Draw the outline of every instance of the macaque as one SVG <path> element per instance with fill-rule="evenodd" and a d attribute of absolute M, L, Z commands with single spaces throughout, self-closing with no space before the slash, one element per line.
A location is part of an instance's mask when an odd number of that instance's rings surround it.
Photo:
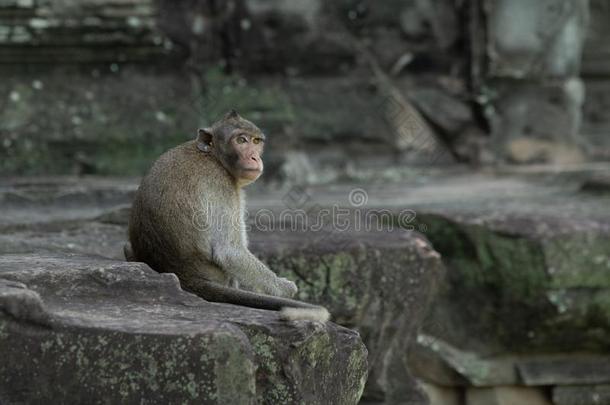
<path fill-rule="evenodd" d="M 262 154 L 265 136 L 259 128 L 233 110 L 208 128 L 198 130 L 197 138 L 176 147 L 163 154 L 154 164 L 142 181 L 135 198 L 129 223 L 129 243 L 124 247 L 127 260 L 144 262 L 157 271 L 176 273 L 183 288 L 209 301 L 235 304 L 256 308 L 280 311 L 280 317 L 290 320 L 305 319 L 325 322 L 330 316 L 324 307 L 290 299 L 298 292 L 295 283 L 285 278 L 279 277 L 249 251 L 244 216 L 245 205 L 243 187 L 257 180 L 263 172 Z"/>

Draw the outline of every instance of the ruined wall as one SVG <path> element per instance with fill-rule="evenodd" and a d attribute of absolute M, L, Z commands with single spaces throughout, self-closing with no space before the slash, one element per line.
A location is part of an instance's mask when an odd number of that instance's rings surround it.
<path fill-rule="evenodd" d="M 455 93 L 465 94 L 459 68 L 450 74 L 458 59 L 445 56 L 457 40 L 432 29 L 433 13 L 420 2 L 407 5 L 389 2 L 382 7 L 370 2 L 338 1 L 334 2 L 268 1 L 141 1 L 31 2 L 23 1 L 0 2 L 0 69 L 6 78 L 0 84 L 0 142 L 1 170 L 5 173 L 67 173 L 140 174 L 160 152 L 191 137 L 198 126 L 208 124 L 230 108 L 235 108 L 274 135 L 269 145 L 269 177 L 294 177 L 299 181 L 335 179 L 352 171 L 350 161 L 359 155 L 364 166 L 381 167 L 411 162 L 429 164 L 454 159 L 434 129 L 411 104 L 411 75 L 425 72 L 430 78 L 416 82 L 422 96 L 421 110 L 448 91 L 429 88 L 456 88 Z M 396 78 L 395 88 L 377 82 L 373 70 L 377 63 Z M 325 168 L 307 179 L 297 176 L 314 166 Z M 452 134 L 462 130 L 465 115 L 449 130 Z M 373 62 L 367 60 L 359 46 L 373 50 Z M 421 21 L 416 31 L 402 19 Z M 444 75 L 446 84 L 439 86 L 434 77 Z M 433 156 L 422 158 L 422 149 L 434 151 Z M 449 103 L 463 103 L 449 96 Z M 437 154 L 428 143 L 440 149 Z M 444 1 L 451 12 L 451 1 Z M 293 163 L 286 165 L 287 155 Z"/>
<path fill-rule="evenodd" d="M 585 84 L 587 94 L 583 109 L 583 124 L 582 133 L 588 144 L 588 150 L 592 158 L 606 160 L 610 159 L 610 116 L 608 112 L 610 108 L 610 27 L 610 2 L 603 0 L 590 0 L 591 19 L 584 47 L 582 66 L 582 74 Z"/>
<path fill-rule="evenodd" d="M 3 0 L 0 4 L 0 64 L 41 64 L 48 65 L 56 63 L 144 62 L 157 61 L 171 45 L 156 28 L 156 9 L 152 0 L 122 0 L 114 1 L 90 0 Z"/>
<path fill-rule="evenodd" d="M 596 104 L 585 104 L 585 135 L 580 134 L 585 88 L 579 76 L 581 50 L 589 18 L 587 0 L 540 1 L 512 0 L 493 1 L 433 0 L 392 1 L 352 0 L 314 1 L 212 0 L 89 0 L 85 1 L 1 0 L 0 5 L 0 71 L 5 79 L 0 84 L 0 169 L 7 173 L 65 173 L 140 174 L 160 151 L 193 136 L 195 127 L 207 124 L 234 106 L 274 135 L 269 145 L 270 177 L 289 177 L 299 181 L 324 181 L 360 175 L 352 162 L 366 170 L 409 165 L 436 165 L 458 162 L 485 164 L 497 163 L 580 162 L 594 156 L 606 127 Z M 585 49 L 586 86 L 603 106 L 606 84 L 591 77 L 604 47 L 590 44 L 603 43 L 605 25 L 599 21 L 589 33 Z M 310 172 L 316 167 L 315 175 L 300 177 L 295 173 Z"/>
<path fill-rule="evenodd" d="M 483 0 L 475 11 L 474 34 L 471 38 L 474 49 L 479 51 L 474 60 L 477 96 L 490 125 L 493 148 L 498 156 L 514 163 L 539 163 L 543 162 L 574 163 L 585 160 L 583 139 L 580 135 L 581 111 L 585 95 L 584 86 L 579 76 L 582 47 L 589 19 L 588 0 L 545 0 L 532 2 L 527 0 L 505 0 L 495 1 Z"/>

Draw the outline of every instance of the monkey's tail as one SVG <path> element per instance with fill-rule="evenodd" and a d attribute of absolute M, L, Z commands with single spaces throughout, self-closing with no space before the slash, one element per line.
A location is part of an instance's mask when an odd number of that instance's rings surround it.
<path fill-rule="evenodd" d="M 330 314 L 326 308 L 320 306 L 312 308 L 304 308 L 290 307 L 286 306 L 288 307 L 283 307 L 280 311 L 280 317 L 283 319 L 292 321 L 293 320 L 308 320 L 312 321 L 325 322 L 329 320 Z"/>
<path fill-rule="evenodd" d="M 221 285 L 210 281 L 199 280 L 195 283 L 192 282 L 187 285 L 183 285 L 185 289 L 192 292 L 209 301 L 234 304 L 255 308 L 279 311 L 281 319 L 290 320 L 310 320 L 314 321 L 325 322 L 329 320 L 330 315 L 327 309 L 321 306 L 314 305 L 300 301 L 284 298 L 261 294 Z"/>

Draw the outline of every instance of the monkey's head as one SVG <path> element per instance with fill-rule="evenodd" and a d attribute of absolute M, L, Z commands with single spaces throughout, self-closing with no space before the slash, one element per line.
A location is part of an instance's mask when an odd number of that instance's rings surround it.
<path fill-rule="evenodd" d="M 265 136 L 259 128 L 251 122 L 241 117 L 235 110 L 232 110 L 210 127 L 198 130 L 197 146 L 202 152 L 212 154 L 232 176 L 240 187 L 254 182 L 263 172 L 262 154 Z"/>

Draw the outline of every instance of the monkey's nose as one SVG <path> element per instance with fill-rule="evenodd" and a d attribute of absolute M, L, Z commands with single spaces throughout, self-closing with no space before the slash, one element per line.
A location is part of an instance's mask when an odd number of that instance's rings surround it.
<path fill-rule="evenodd" d="M 249 170 L 261 171 L 262 169 L 262 162 L 260 156 L 253 154 L 246 158 L 243 162 L 244 167 L 248 169 Z"/>

